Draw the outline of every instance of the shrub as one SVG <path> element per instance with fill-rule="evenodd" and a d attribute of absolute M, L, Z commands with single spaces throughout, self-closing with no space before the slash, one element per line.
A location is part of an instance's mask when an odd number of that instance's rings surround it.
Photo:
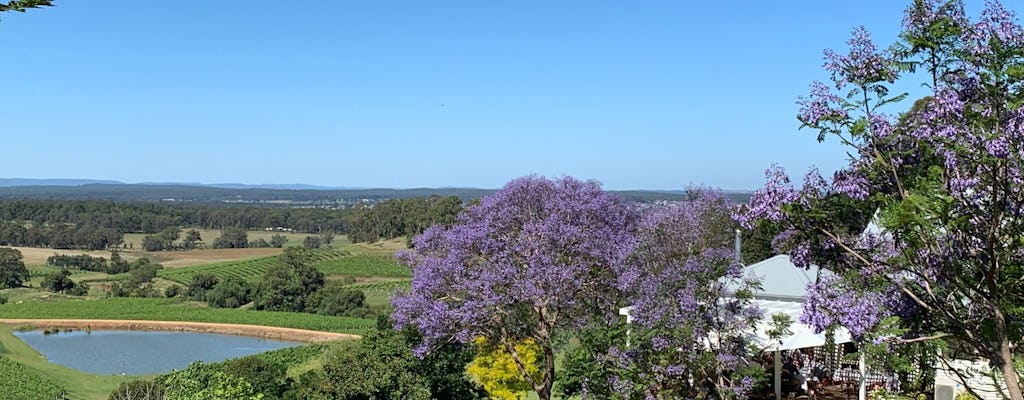
<path fill-rule="evenodd" d="M 111 394 L 107 400 L 164 400 L 163 386 L 153 381 L 139 379 L 121 383 Z"/>
<path fill-rule="evenodd" d="M 220 308 L 237 308 L 251 301 L 253 290 L 251 286 L 243 280 L 236 278 L 229 278 L 216 285 L 213 289 L 206 293 L 207 300 L 210 306 Z"/>
<path fill-rule="evenodd" d="M 68 292 L 68 294 L 76 296 L 85 296 L 89 294 L 89 285 L 85 283 L 80 283 L 73 286 Z"/>
<path fill-rule="evenodd" d="M 168 298 L 173 298 L 177 297 L 182 294 L 182 286 L 178 285 L 175 284 L 165 289 L 165 296 Z"/>

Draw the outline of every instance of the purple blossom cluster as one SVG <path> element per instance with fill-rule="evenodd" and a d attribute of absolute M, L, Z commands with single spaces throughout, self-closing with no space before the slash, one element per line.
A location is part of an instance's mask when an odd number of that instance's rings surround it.
<path fill-rule="evenodd" d="M 774 164 L 765 171 L 766 185 L 752 193 L 747 209 L 736 213 L 734 217 L 739 224 L 747 229 L 753 229 L 757 221 L 763 219 L 774 221 L 781 221 L 785 215 L 782 211 L 782 206 L 796 200 L 798 195 L 791 181 L 783 168 Z"/>
<path fill-rule="evenodd" d="M 1007 9 L 998 1 L 988 0 L 982 12 L 980 20 L 966 30 L 963 39 L 966 44 L 967 51 L 974 57 L 984 58 L 989 57 L 993 46 L 1001 49 L 1010 48 L 1020 48 L 1024 43 L 1024 31 L 1016 21 L 1015 13 Z"/>
<path fill-rule="evenodd" d="M 763 314 L 751 301 L 735 297 L 735 291 L 757 283 L 745 275 L 731 247 L 733 222 L 730 213 L 733 207 L 720 192 L 700 190 L 692 200 L 650 210 L 642 217 L 639 234 L 640 242 L 633 259 L 620 280 L 620 289 L 629 295 L 634 334 L 630 350 L 619 354 L 619 364 L 629 368 L 630 390 L 648 394 L 659 393 L 681 398 L 742 398 L 752 387 L 752 381 L 739 376 L 728 379 L 714 394 L 707 392 L 708 388 L 693 384 L 709 378 L 714 381 L 745 364 L 747 345 L 746 335 Z"/>
<path fill-rule="evenodd" d="M 810 92 L 809 96 L 799 98 L 797 103 L 800 107 L 798 116 L 799 120 L 808 126 L 817 127 L 829 122 L 844 120 L 848 118 L 848 111 L 846 110 L 844 101 L 838 96 L 832 92 L 828 86 L 821 82 L 815 81 L 810 86 Z"/>
<path fill-rule="evenodd" d="M 824 68 L 831 73 L 836 89 L 843 89 L 848 83 L 860 87 L 866 87 L 879 82 L 893 83 L 899 75 L 892 62 L 893 55 L 879 51 L 871 39 L 870 34 L 865 27 L 861 26 L 854 29 L 851 37 L 847 42 L 849 53 L 845 55 L 839 54 L 832 50 L 824 50 L 825 61 Z"/>
<path fill-rule="evenodd" d="M 847 328 L 855 340 L 863 341 L 875 330 L 883 319 L 888 316 L 888 311 L 884 306 L 884 296 L 864 288 L 851 287 L 851 282 L 832 274 L 823 274 L 817 282 L 810 284 L 807 290 L 808 296 L 804 305 L 804 310 L 801 316 L 801 322 L 814 327 L 817 332 L 840 326 Z"/>
<path fill-rule="evenodd" d="M 414 239 L 412 249 L 398 255 L 402 261 L 413 267 L 413 279 L 410 290 L 395 297 L 393 317 L 397 327 L 414 326 L 423 334 L 424 342 L 416 351 L 421 355 L 437 344 L 453 340 L 466 343 L 481 335 L 496 343 L 533 338 L 540 346 L 550 346 L 550 339 L 557 331 L 580 328 L 596 319 L 602 321 L 613 320 L 618 303 L 617 273 L 635 246 L 634 228 L 637 217 L 619 200 L 602 191 L 599 184 L 567 178 L 553 180 L 537 177 L 526 177 L 511 181 L 503 189 L 468 208 L 451 228 L 432 227 Z"/>

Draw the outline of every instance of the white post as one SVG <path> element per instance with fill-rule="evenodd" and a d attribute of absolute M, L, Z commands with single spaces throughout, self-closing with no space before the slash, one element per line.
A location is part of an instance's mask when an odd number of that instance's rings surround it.
<path fill-rule="evenodd" d="M 859 384 L 859 389 L 858 400 L 866 400 L 866 363 L 864 349 L 862 345 L 859 354 L 859 371 L 860 375 Z"/>
<path fill-rule="evenodd" d="M 776 400 L 782 400 L 781 374 L 781 368 L 782 364 L 781 359 L 781 350 L 774 350 L 774 388 L 775 396 Z"/>
<path fill-rule="evenodd" d="M 619 309 L 619 314 L 626 317 L 626 348 L 630 347 L 631 323 L 632 318 L 631 315 L 631 307 L 623 307 Z"/>

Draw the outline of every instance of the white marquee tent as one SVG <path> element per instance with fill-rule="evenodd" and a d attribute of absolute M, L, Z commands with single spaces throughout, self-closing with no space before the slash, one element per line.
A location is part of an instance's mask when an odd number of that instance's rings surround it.
<path fill-rule="evenodd" d="M 776 398 L 781 400 L 781 351 L 826 345 L 825 333 L 814 333 L 813 327 L 800 322 L 807 285 L 814 281 L 819 271 L 817 265 L 804 269 L 796 267 L 787 255 L 778 255 L 751 265 L 745 268 L 747 274 L 756 276 L 762 280 L 762 290 L 755 294 L 755 302 L 764 312 L 764 317 L 753 334 L 751 340 L 761 347 L 775 353 L 775 379 L 774 383 Z M 782 313 L 788 315 L 793 322 L 789 329 L 793 334 L 773 342 L 767 332 L 770 327 L 771 315 Z M 852 341 L 849 332 L 845 329 L 841 328 L 834 333 L 834 343 L 838 344 Z M 860 400 L 865 399 L 865 365 L 862 357 L 860 367 L 862 378 L 860 384 Z M 632 322 L 629 315 L 630 307 L 620 308 L 620 314 L 627 316 L 627 323 Z"/>

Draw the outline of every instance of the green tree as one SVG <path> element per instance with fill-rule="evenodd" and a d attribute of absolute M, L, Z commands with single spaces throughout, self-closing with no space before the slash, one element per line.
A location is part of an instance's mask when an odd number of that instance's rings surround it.
<path fill-rule="evenodd" d="M 257 391 L 251 383 L 243 378 L 232 375 L 222 371 L 214 371 L 201 363 L 197 362 L 182 370 L 161 377 L 165 392 L 164 400 L 262 400 L 266 397 Z"/>
<path fill-rule="evenodd" d="M 468 400 L 488 398 L 486 392 L 466 375 L 465 367 L 474 355 L 470 346 L 459 344 L 446 344 L 421 358 L 414 355 L 413 349 L 421 340 L 420 336 L 411 329 L 396 331 L 385 318 L 381 318 L 377 331 L 372 332 L 359 341 L 349 341 L 327 354 L 323 369 L 300 378 L 285 397 L 289 399 L 335 399 L 352 400 L 375 399 L 379 400 L 400 399 L 404 400 L 433 399 Z"/>
<path fill-rule="evenodd" d="M 210 306 L 218 308 L 237 308 L 251 301 L 253 290 L 249 283 L 239 278 L 230 277 L 215 285 L 212 290 L 206 292 L 206 298 Z"/>
<path fill-rule="evenodd" d="M 255 392 L 264 394 L 267 400 L 278 399 L 287 389 L 288 385 L 287 372 L 288 367 L 284 362 L 268 360 L 259 356 L 248 356 L 227 361 L 223 369 L 225 373 L 245 380 L 251 383 Z"/>
<path fill-rule="evenodd" d="M 227 228 L 222 231 L 220 236 L 214 240 L 212 247 L 217 248 L 246 248 L 248 244 L 248 235 L 244 228 L 233 227 L 231 228 Z"/>
<path fill-rule="evenodd" d="M 198 247 L 198 244 L 202 242 L 202 238 L 200 232 L 194 229 L 190 229 L 186 234 L 181 244 L 182 248 L 189 249 L 194 249 Z"/>
<path fill-rule="evenodd" d="M 23 258 L 22 254 L 19 250 L 11 248 L 0 248 L 0 289 L 20 287 L 25 282 L 29 280 L 30 274 L 23 262 Z"/>
<path fill-rule="evenodd" d="M 348 288 L 339 283 L 332 282 L 325 285 L 317 291 L 311 294 L 307 301 L 307 311 L 323 315 L 338 316 L 347 315 L 355 310 L 365 307 L 365 295 L 362 291 Z"/>
<path fill-rule="evenodd" d="M 303 241 L 303 246 L 310 249 L 317 249 L 322 247 L 322 241 L 320 237 L 314 236 L 306 236 Z"/>
<path fill-rule="evenodd" d="M 306 310 L 306 300 L 309 295 L 317 291 L 324 283 L 324 275 L 313 266 L 312 252 L 308 249 L 296 247 L 286 248 L 284 253 L 279 257 L 280 261 L 265 272 L 262 279 L 257 288 L 254 298 L 254 305 L 257 310 L 284 311 L 290 311 L 301 312 Z"/>
<path fill-rule="evenodd" d="M 215 275 L 206 273 L 198 273 L 193 275 L 189 284 L 187 293 L 188 297 L 194 300 L 203 301 L 207 301 L 207 292 L 212 289 L 218 284 L 219 280 Z"/>
<path fill-rule="evenodd" d="M 271 238 L 270 243 L 272 247 L 276 248 L 280 248 L 284 246 L 284 244 L 288 242 L 288 238 L 283 235 L 279 234 L 274 234 Z"/>
<path fill-rule="evenodd" d="M 182 294 L 182 287 L 179 285 L 175 284 L 170 286 L 165 289 L 165 296 L 168 298 L 173 298 L 177 297 Z"/>
<path fill-rule="evenodd" d="M 43 289 L 58 293 L 66 293 L 75 287 L 75 283 L 70 278 L 71 273 L 66 269 L 61 269 L 60 271 L 54 274 L 47 275 L 41 282 L 40 285 Z"/>
<path fill-rule="evenodd" d="M 335 233 L 331 231 L 324 231 L 319 235 L 320 239 L 320 240 L 324 247 L 330 247 L 334 239 Z"/>

